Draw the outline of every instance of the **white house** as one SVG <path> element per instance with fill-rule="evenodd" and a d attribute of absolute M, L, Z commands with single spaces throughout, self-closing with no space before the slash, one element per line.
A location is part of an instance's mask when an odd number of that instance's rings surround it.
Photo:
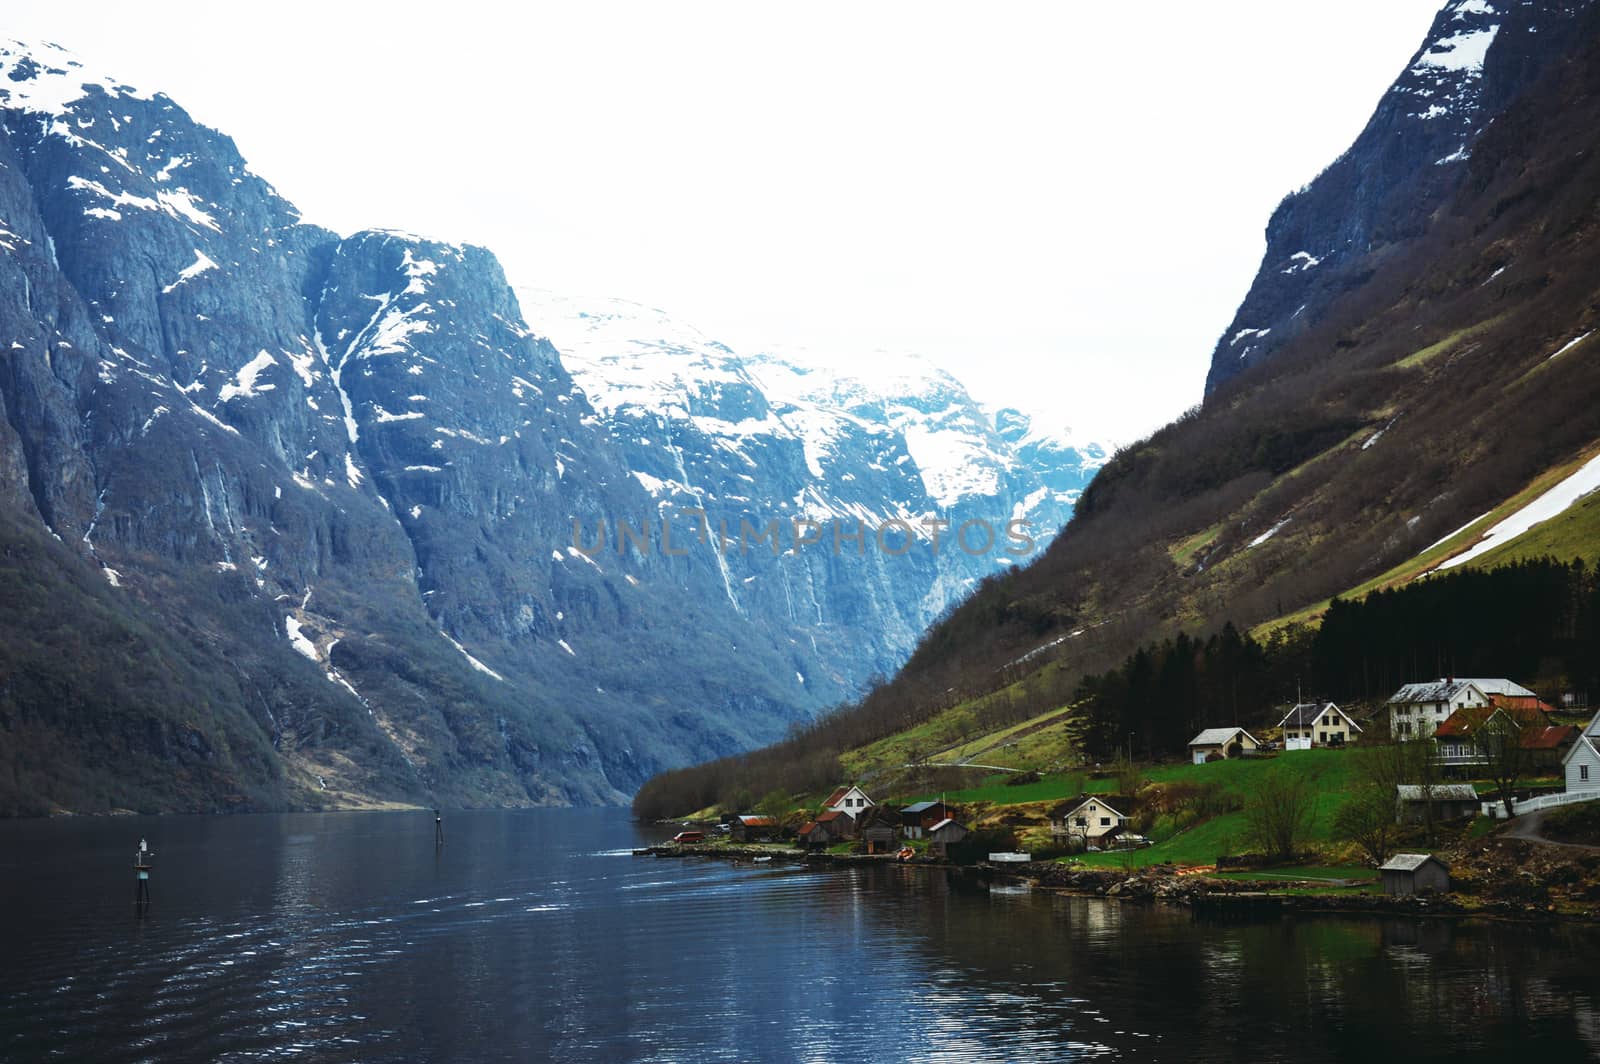
<path fill-rule="evenodd" d="M 856 785 L 836 789 L 824 802 L 824 809 L 848 813 L 853 817 L 859 816 L 860 812 L 873 806 L 874 802 Z"/>
<path fill-rule="evenodd" d="M 1128 817 L 1118 812 L 1098 797 L 1089 797 L 1075 804 L 1069 802 L 1057 807 L 1050 814 L 1051 830 L 1054 835 L 1082 838 L 1089 844 L 1108 835 L 1127 825 Z"/>
<path fill-rule="evenodd" d="M 1314 746 L 1342 746 L 1351 741 L 1362 731 L 1359 725 L 1335 704 L 1329 703 L 1303 703 L 1295 705 L 1278 725 L 1283 731 L 1285 751 L 1310 749 Z"/>
<path fill-rule="evenodd" d="M 1511 681 L 1501 678 L 1451 678 L 1405 685 L 1388 699 L 1391 737 L 1399 740 L 1430 738 L 1437 727 L 1459 709 L 1489 705 L 1491 694 L 1519 697 L 1535 697 L 1533 692 Z"/>
<path fill-rule="evenodd" d="M 1584 728 L 1563 759 L 1564 783 L 1566 792 L 1600 791 L 1600 713 L 1597 713 Z"/>
<path fill-rule="evenodd" d="M 1240 757 L 1245 751 L 1259 750 L 1260 742 L 1243 729 L 1238 727 L 1228 728 L 1203 729 L 1188 745 L 1194 765 L 1204 764 L 1209 756 L 1217 754 L 1224 758 Z"/>

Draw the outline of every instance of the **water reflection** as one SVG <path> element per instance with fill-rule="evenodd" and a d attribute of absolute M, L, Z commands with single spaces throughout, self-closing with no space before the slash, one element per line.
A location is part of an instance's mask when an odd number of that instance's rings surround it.
<path fill-rule="evenodd" d="M 1041 895 L 897 866 L 836 871 L 631 858 L 635 829 L 617 812 L 455 814 L 443 849 L 433 847 L 431 813 L 15 823 L 0 825 L 0 879 L 11 962 L 0 973 L 0 1058 L 114 1060 L 161 1058 L 696 1060 L 1384 1060 L 1403 1044 L 1408 1060 L 1588 1059 L 1600 1032 L 1592 931 L 1422 920 L 1199 920 L 1184 908 Z M 133 920 L 121 852 L 142 832 L 161 841 L 151 917 Z"/>

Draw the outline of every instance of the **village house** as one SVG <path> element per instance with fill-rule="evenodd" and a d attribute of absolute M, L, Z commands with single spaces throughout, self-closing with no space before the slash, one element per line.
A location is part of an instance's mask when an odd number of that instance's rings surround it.
<path fill-rule="evenodd" d="M 891 853 L 899 848 L 901 819 L 897 811 L 873 805 L 856 822 L 862 849 L 868 854 Z"/>
<path fill-rule="evenodd" d="M 1352 741 L 1362 730 L 1354 720 L 1334 703 L 1297 703 L 1278 725 L 1283 729 L 1285 751 L 1306 750 L 1318 746 L 1330 746 L 1341 747 Z"/>
<path fill-rule="evenodd" d="M 1387 700 L 1391 735 L 1395 740 L 1428 739 L 1450 715 L 1459 709 L 1490 704 L 1490 695 L 1496 694 L 1516 698 L 1536 698 L 1532 691 L 1503 678 L 1449 679 L 1406 684 Z"/>
<path fill-rule="evenodd" d="M 1445 821 L 1470 817 L 1479 811 L 1480 799 L 1474 786 L 1468 783 L 1434 784 L 1426 788 L 1420 785 L 1397 785 L 1396 790 L 1396 824 L 1416 824 L 1425 822 L 1428 803 L 1432 805 L 1435 821 Z M 1426 789 L 1428 800 L 1423 798 Z"/>
<path fill-rule="evenodd" d="M 1260 742 L 1242 728 L 1234 727 L 1205 729 L 1188 743 L 1193 763 L 1199 765 L 1214 757 L 1231 758 L 1243 756 L 1247 753 L 1257 751 L 1261 748 Z"/>
<path fill-rule="evenodd" d="M 1600 791 L 1600 712 L 1582 728 L 1563 759 L 1564 789 L 1568 792 L 1585 792 Z"/>
<path fill-rule="evenodd" d="M 928 829 L 927 836 L 930 841 L 930 852 L 941 858 L 948 857 L 948 846 L 961 842 L 969 833 L 969 829 L 958 821 L 947 817 Z"/>
<path fill-rule="evenodd" d="M 1450 891 L 1450 883 L 1448 867 L 1431 854 L 1400 853 L 1393 856 L 1380 867 L 1384 893 L 1391 897 L 1400 897 L 1428 891 L 1442 893 Z"/>
<path fill-rule="evenodd" d="M 901 820 L 902 834 L 907 838 L 922 838 L 931 827 L 952 815 L 952 811 L 942 801 L 926 801 L 912 804 L 901 809 Z"/>
<path fill-rule="evenodd" d="M 1085 797 L 1059 805 L 1049 813 L 1052 835 L 1083 840 L 1085 846 L 1094 845 L 1119 832 L 1126 826 L 1129 818 L 1112 807 L 1099 797 Z"/>
<path fill-rule="evenodd" d="M 749 815 L 738 815 L 730 823 L 730 838 L 738 842 L 770 841 L 779 834 L 779 823 L 771 816 Z"/>
<path fill-rule="evenodd" d="M 845 812 L 857 818 L 863 810 L 874 807 L 874 802 L 856 785 L 836 789 L 823 803 L 824 809 Z"/>
<path fill-rule="evenodd" d="M 1535 697 L 1523 698 L 1490 693 L 1487 705 L 1462 707 L 1435 728 L 1434 737 L 1437 746 L 1436 761 L 1449 769 L 1468 769 L 1489 765 L 1490 757 L 1485 738 L 1484 728 L 1497 718 L 1511 722 L 1517 729 L 1518 745 L 1525 754 L 1529 769 L 1553 769 L 1561 763 L 1568 746 L 1577 739 L 1578 729 L 1570 726 L 1555 725 L 1549 716 L 1552 708 Z"/>

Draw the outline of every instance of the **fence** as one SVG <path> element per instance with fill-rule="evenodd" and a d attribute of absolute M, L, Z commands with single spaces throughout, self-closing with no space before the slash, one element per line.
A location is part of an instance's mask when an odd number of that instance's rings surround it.
<path fill-rule="evenodd" d="M 1549 808 L 1591 801 L 1600 800 L 1600 790 L 1592 791 L 1562 792 L 1543 795 L 1526 799 L 1513 799 L 1514 815 L 1521 815 Z M 1505 819 L 1506 815 L 1502 803 L 1496 800 L 1482 802 L 1482 810 L 1484 814 L 1499 819 Z"/>

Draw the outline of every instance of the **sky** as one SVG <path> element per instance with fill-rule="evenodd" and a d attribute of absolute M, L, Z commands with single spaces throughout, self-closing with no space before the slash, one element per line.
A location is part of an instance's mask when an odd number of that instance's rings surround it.
<path fill-rule="evenodd" d="M 779 4 L 742 2 L 350 4 L 7 0 L 0 36 L 57 42 L 111 75 L 172 97 L 196 118 L 231 135 L 250 164 L 314 221 L 345 234 L 372 226 L 490 247 L 515 285 L 633 300 L 661 309 L 744 352 L 800 347 L 845 366 L 882 351 L 920 353 L 959 377 L 981 402 L 1020 407 L 1050 427 L 1121 445 L 1146 434 L 1200 400 L 1210 353 L 1258 268 L 1271 209 L 1346 149 L 1420 43 L 1440 0 L 1149 0 L 1145 2 Z"/>

